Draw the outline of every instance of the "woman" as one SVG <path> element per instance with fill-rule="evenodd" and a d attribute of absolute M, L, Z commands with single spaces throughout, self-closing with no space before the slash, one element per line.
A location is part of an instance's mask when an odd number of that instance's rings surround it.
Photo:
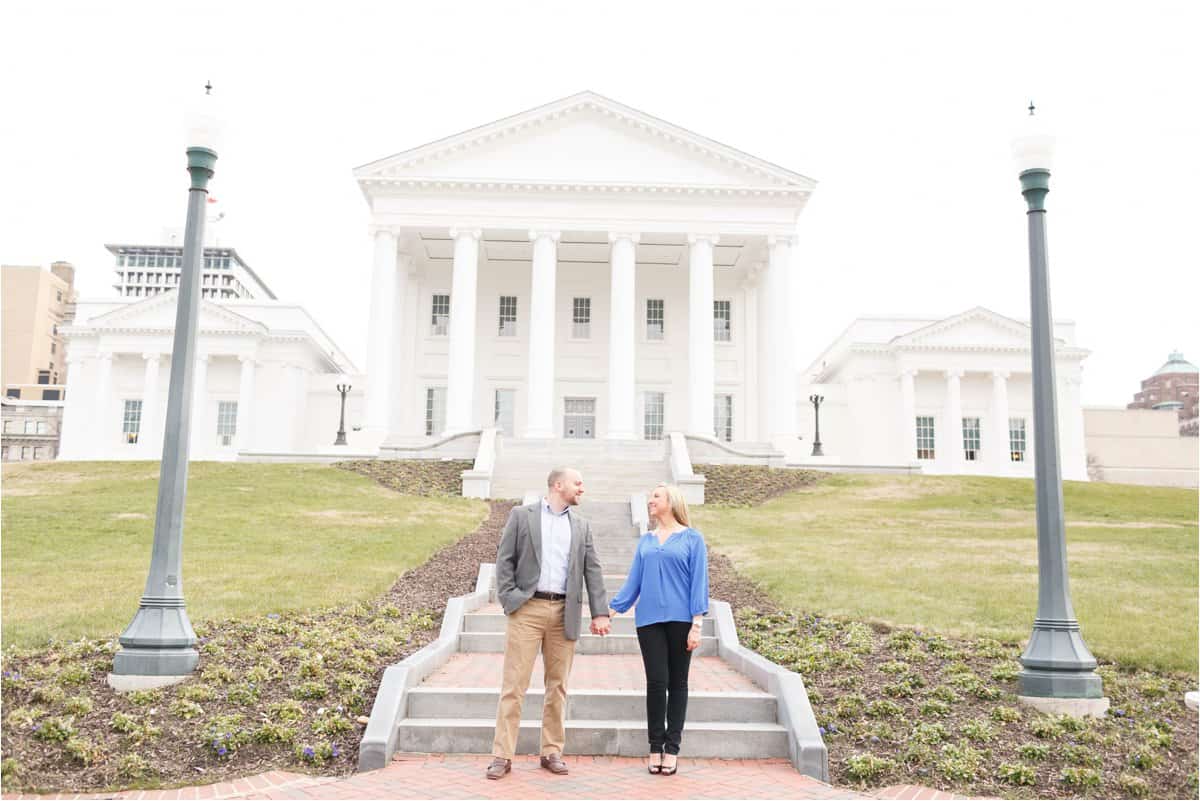
<path fill-rule="evenodd" d="M 700 532 L 690 527 L 686 504 L 678 486 L 657 485 L 647 505 L 653 529 L 640 537 L 626 582 L 609 605 L 616 614 L 626 612 L 636 601 L 635 622 L 646 675 L 647 696 L 646 705 L 650 753 L 648 769 L 651 774 L 675 775 L 686 710 L 691 652 L 700 646 L 703 615 L 708 611 L 708 580 L 706 544 Z"/>

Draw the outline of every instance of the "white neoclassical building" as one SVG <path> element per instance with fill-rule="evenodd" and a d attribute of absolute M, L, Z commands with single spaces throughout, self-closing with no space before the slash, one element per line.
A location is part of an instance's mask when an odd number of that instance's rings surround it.
<path fill-rule="evenodd" d="M 408 446 L 497 424 L 505 434 L 518 439 L 589 438 L 613 441 L 658 438 L 671 431 L 792 449 L 796 439 L 794 364 L 784 343 L 793 341 L 792 289 L 797 220 L 816 184 L 813 180 L 587 91 L 360 167 L 354 173 L 370 206 L 374 254 L 366 424 L 384 447 Z"/>

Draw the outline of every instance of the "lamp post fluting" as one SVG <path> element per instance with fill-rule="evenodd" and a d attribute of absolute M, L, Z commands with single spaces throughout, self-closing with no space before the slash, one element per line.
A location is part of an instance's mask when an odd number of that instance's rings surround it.
<path fill-rule="evenodd" d="M 1044 133 L 1031 133 L 1013 141 L 1022 193 L 1026 201 L 1030 271 L 1031 330 L 1037 542 L 1038 550 L 1038 603 L 1030 641 L 1020 658 L 1019 695 L 1034 699 L 1101 699 L 1103 694 L 1101 677 L 1094 672 L 1097 662 L 1084 643 L 1069 593 L 1055 379 L 1055 356 L 1047 261 L 1045 199 L 1048 192 L 1053 138 Z"/>
<path fill-rule="evenodd" d="M 814 394 L 809 397 L 810 402 L 814 405 L 814 416 L 815 428 L 813 445 L 811 453 L 812 456 L 824 456 L 823 452 L 819 428 L 819 412 L 820 404 L 824 401 L 824 397 L 819 395 Z"/>
<path fill-rule="evenodd" d="M 119 676 L 180 677 L 191 673 L 199 663 L 195 634 L 187 614 L 182 581 L 182 546 L 192 411 L 193 382 L 208 181 L 213 177 L 217 154 L 214 148 L 215 128 L 212 118 L 205 118 L 191 134 L 187 151 L 187 169 L 191 177 L 171 361 L 170 380 L 150 568 L 137 613 L 119 638 L 122 648 L 114 655 L 113 674 Z"/>
<path fill-rule="evenodd" d="M 353 388 L 348 384 L 339 384 L 335 386 L 341 397 L 341 407 L 339 427 L 334 445 L 347 445 L 346 434 L 344 425 L 345 419 L 345 406 L 347 393 Z"/>

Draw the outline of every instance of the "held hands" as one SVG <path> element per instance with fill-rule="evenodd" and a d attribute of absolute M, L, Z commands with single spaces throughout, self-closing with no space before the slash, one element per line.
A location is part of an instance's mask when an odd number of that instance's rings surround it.
<path fill-rule="evenodd" d="M 590 626 L 590 630 L 592 634 L 602 636 L 611 633 L 611 622 L 609 616 L 597 616 L 592 618 Z"/>

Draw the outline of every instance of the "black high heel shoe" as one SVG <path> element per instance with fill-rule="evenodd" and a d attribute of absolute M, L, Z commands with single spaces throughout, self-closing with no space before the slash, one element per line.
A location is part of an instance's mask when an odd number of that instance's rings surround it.
<path fill-rule="evenodd" d="M 675 775 L 677 771 L 678 767 L 678 758 L 676 754 L 676 761 L 674 765 L 669 768 L 664 764 L 659 771 L 660 775 L 668 776 Z"/>
<path fill-rule="evenodd" d="M 653 752 L 649 755 L 652 760 L 654 756 L 659 756 L 660 760 L 659 764 L 654 764 L 651 760 L 648 765 L 648 772 L 653 775 L 661 774 L 662 769 L 661 760 L 662 756 L 662 752 Z"/>

